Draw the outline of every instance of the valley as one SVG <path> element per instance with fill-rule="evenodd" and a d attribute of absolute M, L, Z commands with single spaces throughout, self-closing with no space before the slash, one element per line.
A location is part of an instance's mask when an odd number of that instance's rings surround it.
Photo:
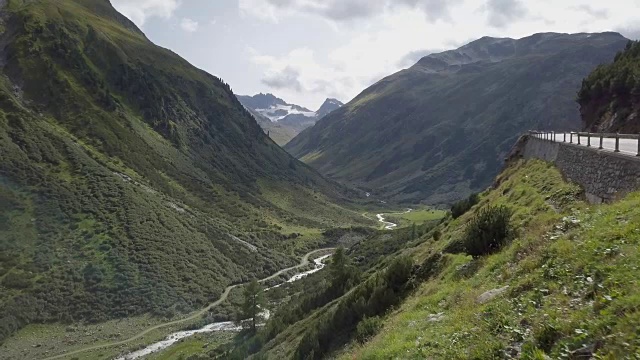
<path fill-rule="evenodd" d="M 464 1 L 439 5 L 420 1 L 253 1 L 0 0 L 0 360 L 71 360 L 458 359 L 630 359 L 640 352 L 640 206 L 640 116 L 640 44 L 636 30 L 622 27 L 640 7 L 615 3 L 561 8 L 552 2 L 539 9 L 527 1 L 513 2 L 508 10 L 492 0 L 479 7 Z"/>

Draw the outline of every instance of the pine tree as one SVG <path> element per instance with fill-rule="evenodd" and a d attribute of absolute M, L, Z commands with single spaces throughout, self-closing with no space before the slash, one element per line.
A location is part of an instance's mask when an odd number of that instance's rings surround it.
<path fill-rule="evenodd" d="M 244 288 L 244 302 L 242 306 L 243 317 L 246 319 L 251 318 L 251 329 L 255 331 L 257 323 L 261 309 L 264 309 L 266 305 L 264 294 L 264 290 L 258 281 L 254 279 L 248 284 Z"/>

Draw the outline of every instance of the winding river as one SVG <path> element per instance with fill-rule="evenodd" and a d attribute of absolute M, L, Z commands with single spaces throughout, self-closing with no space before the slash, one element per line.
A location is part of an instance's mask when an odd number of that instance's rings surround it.
<path fill-rule="evenodd" d="M 70 356 L 86 352 L 109 347 L 125 345 L 146 335 L 151 332 L 165 327 L 188 322 L 199 318 L 206 313 L 212 308 L 219 305 L 226 300 L 232 289 L 243 285 L 244 284 L 229 285 L 221 295 L 219 299 L 210 304 L 206 307 L 193 313 L 188 317 L 160 324 L 150 327 L 131 337 L 123 340 L 100 344 L 85 347 L 68 352 L 44 358 L 43 360 L 52 360 Z M 335 250 L 335 248 L 325 248 L 312 251 L 304 255 L 298 265 L 283 269 L 263 279 L 258 281 L 265 282 L 276 278 L 283 274 L 293 270 L 307 266 L 309 263 L 309 258 L 314 254 L 320 252 L 325 252 Z M 130 358 L 124 357 L 124 359 L 132 359 Z"/>
<path fill-rule="evenodd" d="M 205 333 L 221 331 L 239 331 L 240 329 L 234 322 L 217 322 L 205 326 L 199 329 L 175 332 L 171 334 L 163 340 L 150 345 L 144 348 L 117 358 L 116 360 L 132 360 L 140 358 L 167 348 L 181 340 L 199 333 Z M 160 328 L 193 320 L 205 314 L 212 308 L 220 304 L 226 300 L 231 290 L 238 286 L 242 286 L 242 284 L 228 286 L 219 299 L 202 309 L 185 318 L 157 325 L 149 328 L 128 339 L 105 344 L 96 345 L 87 347 L 66 353 L 49 357 L 43 360 L 51 360 L 69 356 L 92 350 L 113 346 L 124 345 L 149 333 Z M 303 256 L 299 265 L 283 269 L 268 277 L 259 281 L 265 282 L 276 278 L 285 273 L 295 269 L 303 267 L 309 264 L 309 257 L 315 253 L 335 250 L 332 248 L 325 248 L 312 251 Z M 315 267 L 310 270 L 298 273 L 289 278 L 286 282 L 294 282 L 323 269 L 325 265 L 323 261 L 332 255 L 328 254 L 320 257 L 313 260 Z M 398 224 L 385 220 L 384 213 L 376 214 L 378 221 L 384 225 L 384 229 L 388 230 L 392 230 L 398 226 Z M 265 290 L 266 291 L 284 285 L 282 283 Z M 412 212 L 412 209 L 407 209 L 404 213 Z"/>
<path fill-rule="evenodd" d="M 380 222 L 384 225 L 384 229 L 387 230 L 392 230 L 398 226 L 398 224 L 392 222 L 386 221 L 384 217 L 384 213 L 379 213 L 381 214 L 376 214 L 376 216 L 379 222 Z M 412 209 L 408 208 L 405 212 L 401 213 L 394 213 L 397 214 L 404 214 L 408 213 L 412 211 Z"/>
<path fill-rule="evenodd" d="M 171 334 L 163 340 L 152 344 L 140 350 L 135 351 L 115 359 L 116 360 L 131 360 L 138 359 L 156 352 L 166 349 L 182 339 L 201 333 L 207 333 L 223 331 L 239 331 L 243 328 L 230 321 L 225 322 L 218 322 L 209 324 L 199 329 L 182 331 L 176 332 Z M 325 266 L 324 260 L 332 255 L 328 254 L 313 260 L 315 267 L 310 270 L 298 273 L 290 277 L 285 283 L 295 282 L 309 275 L 322 270 Z M 267 291 L 282 286 L 284 283 L 265 289 Z M 262 314 L 264 318 L 268 318 L 270 313 L 266 310 Z M 266 282 L 266 279 L 261 280 Z"/>

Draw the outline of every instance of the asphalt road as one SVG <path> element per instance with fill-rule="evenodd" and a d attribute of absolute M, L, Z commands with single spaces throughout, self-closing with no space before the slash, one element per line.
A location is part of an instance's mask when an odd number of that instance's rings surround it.
<path fill-rule="evenodd" d="M 621 154 L 635 156 L 638 152 L 638 140 L 634 139 L 619 139 L 619 149 Z M 615 138 L 603 138 L 603 147 L 602 151 L 615 151 Z M 595 133 L 591 138 L 591 147 L 598 149 L 600 145 L 600 137 Z M 563 143 L 565 133 L 555 133 L 555 142 Z M 586 136 L 580 136 L 580 146 L 588 146 L 588 140 Z M 573 134 L 573 144 L 577 146 L 578 139 L 576 134 Z M 569 143 L 571 139 L 570 133 L 566 133 L 566 142 Z M 543 138 L 543 135 L 537 135 L 538 138 Z"/>

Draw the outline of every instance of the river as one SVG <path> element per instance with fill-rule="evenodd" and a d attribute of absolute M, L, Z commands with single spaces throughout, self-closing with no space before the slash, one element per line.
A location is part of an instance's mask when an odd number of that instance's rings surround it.
<path fill-rule="evenodd" d="M 384 225 L 384 229 L 388 230 L 392 230 L 398 226 L 396 223 L 390 222 L 385 220 L 384 215 L 385 214 L 381 213 L 376 215 L 377 218 L 379 222 L 380 222 Z M 403 213 L 394 213 L 397 214 L 404 214 L 408 213 L 412 211 L 413 210 L 409 208 Z"/>
<path fill-rule="evenodd" d="M 139 359 L 151 354 L 165 349 L 171 346 L 181 340 L 199 333 L 206 333 L 224 331 L 239 331 L 243 328 L 232 322 L 229 321 L 225 322 L 218 322 L 209 324 L 199 329 L 182 331 L 172 333 L 163 340 L 152 344 L 142 349 L 138 350 L 117 358 L 114 360 L 130 360 Z M 323 269 L 326 265 L 323 261 L 332 255 L 328 254 L 313 260 L 315 265 L 313 269 L 295 274 L 286 281 L 285 283 L 289 283 L 297 281 L 307 276 Z M 266 310 L 262 313 L 262 317 L 268 319 L 270 311 Z M 284 283 L 282 283 L 264 290 L 267 291 L 282 286 Z"/>

